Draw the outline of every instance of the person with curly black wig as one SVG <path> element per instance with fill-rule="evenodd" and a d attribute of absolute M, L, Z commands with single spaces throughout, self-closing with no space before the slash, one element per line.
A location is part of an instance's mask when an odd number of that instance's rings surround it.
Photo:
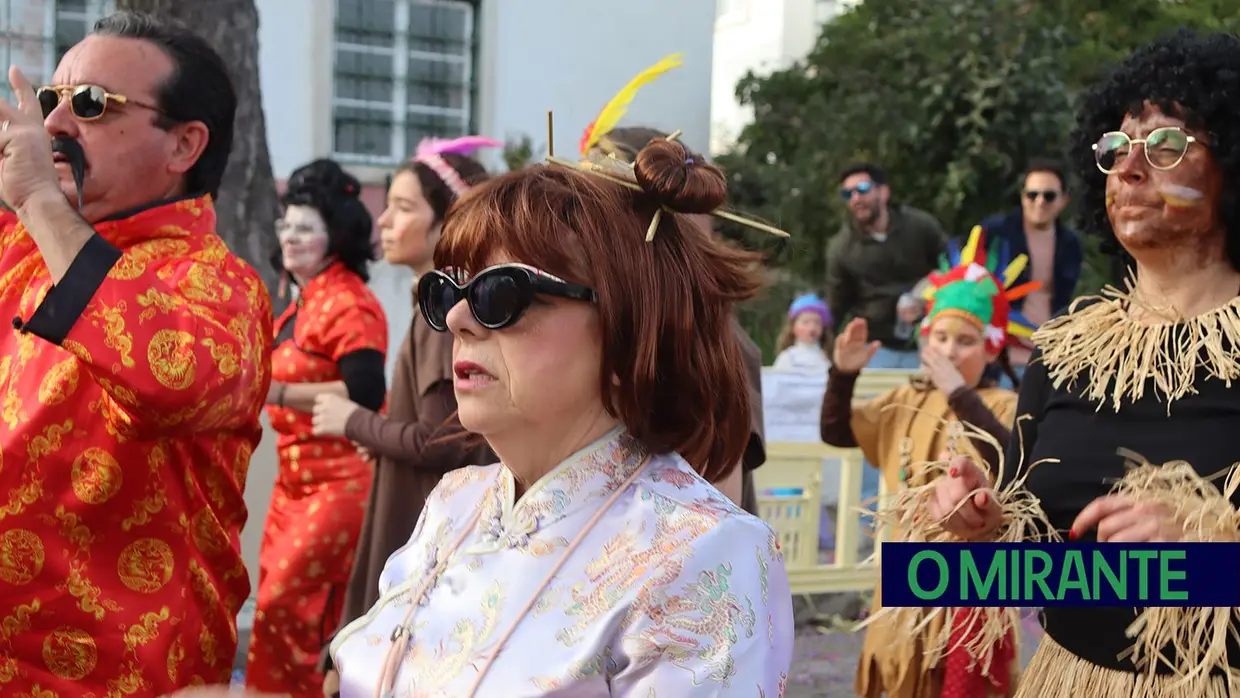
<path fill-rule="evenodd" d="M 1182 30 L 1138 50 L 1082 96 L 1071 152 L 1083 186 L 1080 199 L 1086 226 L 1132 269 L 1124 289 L 1107 288 L 1100 297 L 1080 300 L 1035 333 L 1036 350 L 1020 389 L 1017 426 L 999 484 L 966 458 L 943 464 L 949 474 L 895 507 L 922 521 L 919 539 L 950 534 L 970 540 L 1028 541 L 1029 525 L 1049 539 L 1128 543 L 1238 540 L 1236 498 L 1223 495 L 1217 474 L 1237 468 L 1237 450 L 1229 435 L 1240 422 L 1240 123 L 1240 37 Z M 1240 695 L 1240 648 L 1229 625 L 1235 609 L 1052 607 L 1043 609 L 1044 636 L 1016 695 L 1041 698 L 1078 697 L 1218 698 Z M 1014 621 L 978 608 L 979 615 L 996 630 Z"/>
<path fill-rule="evenodd" d="M 320 159 L 295 170 L 282 197 L 284 214 L 277 227 L 280 246 L 273 263 L 297 289 L 297 300 L 275 322 L 276 335 L 272 361 L 273 381 L 267 402 L 269 420 L 278 435 L 279 469 L 262 540 L 257 608 L 246 674 L 247 685 L 259 690 L 301 696 L 320 696 L 323 677 L 315 668 L 321 645 L 334 629 L 361 527 L 372 476 L 371 465 L 348 439 L 314 434 L 312 416 L 315 399 L 322 394 L 341 395 L 374 410 L 381 408 L 385 399 L 385 358 L 388 345 L 388 322 L 378 299 L 367 286 L 367 263 L 375 257 L 374 224 L 360 197 L 361 184 L 333 161 Z"/>

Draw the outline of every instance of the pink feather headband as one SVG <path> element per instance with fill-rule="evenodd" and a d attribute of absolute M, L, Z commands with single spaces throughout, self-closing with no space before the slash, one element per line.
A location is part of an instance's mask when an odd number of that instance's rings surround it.
<path fill-rule="evenodd" d="M 471 187 L 460 175 L 441 155 L 448 154 L 468 156 L 483 147 L 501 147 L 504 142 L 479 136 L 465 136 L 460 138 L 449 140 L 429 138 L 421 140 L 415 152 L 414 161 L 424 164 L 428 167 L 460 198 Z"/>

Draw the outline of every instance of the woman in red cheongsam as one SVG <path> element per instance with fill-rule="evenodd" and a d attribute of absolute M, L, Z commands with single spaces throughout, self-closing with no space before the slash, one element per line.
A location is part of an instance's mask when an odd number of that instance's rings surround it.
<path fill-rule="evenodd" d="M 388 344 L 388 324 L 377 297 L 367 288 L 367 263 L 375 257 L 372 219 L 360 199 L 360 183 L 331 160 L 317 160 L 293 172 L 282 200 L 286 212 L 278 225 L 280 248 L 273 262 L 299 290 L 297 300 L 275 323 L 272 382 L 267 409 L 272 426 L 278 433 L 279 470 L 262 539 L 257 607 L 245 683 L 256 690 L 309 697 L 321 696 L 322 676 L 315 667 L 324 640 L 333 630 L 349 575 L 371 483 L 371 466 L 346 438 L 313 436 L 311 416 L 316 396 L 335 393 L 373 410 L 381 409 L 385 395 L 385 355 Z"/>

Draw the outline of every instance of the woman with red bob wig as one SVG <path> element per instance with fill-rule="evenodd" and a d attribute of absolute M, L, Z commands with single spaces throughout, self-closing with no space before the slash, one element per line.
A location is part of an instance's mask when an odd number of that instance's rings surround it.
<path fill-rule="evenodd" d="M 641 150 L 634 164 L 605 174 L 557 163 L 514 171 L 474 188 L 450 211 L 435 256 L 437 270 L 419 279 L 418 302 L 428 325 L 454 335 L 454 385 L 462 426 L 486 439 L 501 463 L 449 472 L 430 496 L 410 543 L 390 559 L 381 580 L 381 598 L 369 613 L 341 631 L 333 647 L 343 698 L 428 695 L 485 696 L 609 695 L 742 696 L 781 695 L 794 648 L 791 597 L 776 538 L 768 526 L 740 509 L 710 485 L 738 466 L 749 439 L 750 399 L 740 349 L 731 327 L 731 306 L 757 293 L 759 259 L 708 235 L 690 216 L 715 211 L 727 196 L 725 175 L 675 142 L 661 138 Z"/>

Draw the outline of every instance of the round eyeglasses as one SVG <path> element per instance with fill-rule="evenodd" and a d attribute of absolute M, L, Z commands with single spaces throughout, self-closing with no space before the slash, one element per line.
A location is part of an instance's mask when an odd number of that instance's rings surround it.
<path fill-rule="evenodd" d="M 1147 163 L 1157 170 L 1171 170 L 1182 162 L 1191 144 L 1199 142 L 1179 127 L 1162 127 L 1152 131 L 1143 139 L 1134 139 L 1121 131 L 1109 132 L 1105 134 L 1092 146 L 1097 166 L 1105 174 L 1113 174 L 1128 156 L 1135 145 L 1142 144 Z"/>

